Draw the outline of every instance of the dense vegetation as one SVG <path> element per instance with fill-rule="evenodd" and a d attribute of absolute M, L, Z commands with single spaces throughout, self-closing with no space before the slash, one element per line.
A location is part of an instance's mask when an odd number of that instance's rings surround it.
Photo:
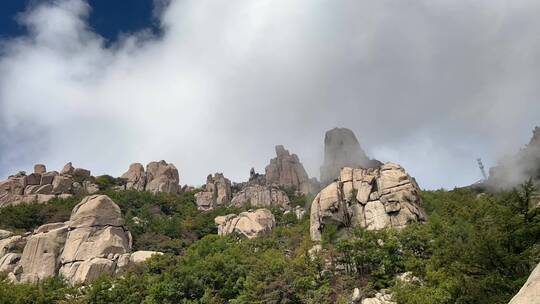
<path fill-rule="evenodd" d="M 348 303 L 356 286 L 367 296 L 383 288 L 391 289 L 398 303 L 412 304 L 449 303 L 507 303 L 525 281 L 533 266 L 540 261 L 540 214 L 530 207 L 532 186 L 528 183 L 516 191 L 491 195 L 461 189 L 422 192 L 424 204 L 430 218 L 427 224 L 412 225 L 400 231 L 390 230 L 377 232 L 354 229 L 344 234 L 328 226 L 323 236 L 324 250 L 317 254 L 307 254 L 314 244 L 309 240 L 309 218 L 300 220 L 273 209 L 279 224 L 270 236 L 250 240 L 233 237 L 218 237 L 213 222 L 214 216 L 241 211 L 223 208 L 210 212 L 197 212 L 192 193 L 174 195 L 133 192 L 106 192 L 121 208 L 135 240 L 134 249 L 160 250 L 170 254 L 153 257 L 144 268 L 132 270 L 122 278 L 105 277 L 85 288 L 69 287 L 60 279 L 53 279 L 34 285 L 12 285 L 5 279 L 0 279 L 0 303 L 254 303 Z M 46 222 L 67 220 L 72 207 L 80 200 L 58 200 L 46 205 L 25 205 L 0 209 L 0 228 L 22 231 L 34 228 Z M 398 274 L 410 272 L 406 281 L 395 279 Z M 300 197 L 292 197 L 298 206 L 304 199 Z"/>

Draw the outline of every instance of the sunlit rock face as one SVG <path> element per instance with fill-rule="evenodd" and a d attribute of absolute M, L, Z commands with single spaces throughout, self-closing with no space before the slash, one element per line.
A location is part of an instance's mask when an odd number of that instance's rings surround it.
<path fill-rule="evenodd" d="M 214 221 L 218 227 L 218 234 L 222 236 L 234 234 L 249 238 L 253 238 L 264 235 L 270 234 L 276 223 L 275 218 L 271 211 L 263 208 L 238 214 L 228 214 L 230 215 L 216 217 Z"/>
<path fill-rule="evenodd" d="M 531 274 L 526 282 L 522 287 L 518 293 L 513 297 L 509 304 L 540 304 L 540 264 L 538 264 Z"/>
<path fill-rule="evenodd" d="M 344 128 L 335 128 L 326 132 L 324 143 L 324 162 L 320 170 L 321 177 L 320 175 L 321 184 L 324 186 L 329 184 L 339 177 L 340 170 L 344 167 L 354 167 L 371 168 L 381 166 L 383 164 L 378 161 L 369 159 L 365 152 L 361 147 L 355 135 L 350 129 Z"/>
<path fill-rule="evenodd" d="M 195 194 L 197 206 L 199 210 L 204 211 L 211 210 L 219 206 L 225 205 L 231 202 L 232 196 L 231 184 L 230 180 L 225 177 L 222 173 L 216 173 L 213 176 L 208 174 L 206 184 L 204 187 L 204 191 L 199 192 Z"/>
<path fill-rule="evenodd" d="M 422 202 L 420 196 L 420 190 L 414 179 L 408 175 L 402 167 L 396 164 L 388 163 L 374 169 L 354 168 L 346 167 L 341 170 L 338 180 L 330 184 L 317 195 L 311 205 L 310 223 L 310 232 L 312 240 L 321 241 L 321 233 L 326 225 L 331 224 L 341 228 L 360 226 L 370 230 L 377 230 L 387 228 L 401 228 L 412 222 L 421 222 L 426 220 L 426 214 L 422 207 Z"/>

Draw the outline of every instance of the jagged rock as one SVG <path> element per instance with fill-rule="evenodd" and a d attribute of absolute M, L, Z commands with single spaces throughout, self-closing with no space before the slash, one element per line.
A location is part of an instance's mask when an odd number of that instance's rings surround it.
<path fill-rule="evenodd" d="M 427 216 L 421 206 L 420 190 L 414 179 L 409 176 L 402 167 L 396 164 L 388 163 L 376 169 L 355 169 L 346 167 L 341 170 L 339 179 L 326 187 L 317 195 L 312 203 L 310 219 L 311 223 L 310 230 L 311 238 L 315 241 L 320 241 L 322 231 L 325 225 L 331 224 L 341 227 L 363 227 L 369 230 L 377 230 L 391 227 L 398 228 L 405 227 L 408 223 L 425 221 Z"/>
<path fill-rule="evenodd" d="M 55 175 L 52 184 L 53 187 L 52 192 L 55 194 L 69 193 L 72 189 L 72 186 L 74 182 L 72 178 L 68 176 L 60 175 Z"/>
<path fill-rule="evenodd" d="M 60 265 L 58 258 L 63 249 L 68 231 L 68 227 L 63 223 L 53 223 L 44 225 L 40 227 L 30 236 L 24 249 L 20 261 L 21 272 L 19 282 L 34 283 L 47 278 L 55 276 Z"/>
<path fill-rule="evenodd" d="M 509 304 L 540 304 L 540 264 L 538 264 L 534 270 L 533 270 L 528 279 L 517 294 L 512 298 Z"/>
<path fill-rule="evenodd" d="M 19 175 L 21 176 L 11 176 L 5 181 L 0 182 L 0 207 L 4 206 L 21 199 L 21 197 L 24 193 L 24 190 L 27 184 L 26 176 Z"/>
<path fill-rule="evenodd" d="M 309 179 L 308 175 L 298 157 L 296 154 L 291 154 L 281 145 L 277 145 L 275 149 L 277 157 L 270 160 L 270 164 L 265 168 L 266 174 L 266 183 L 270 185 L 276 185 L 300 191 L 301 193 L 306 194 L 317 192 L 316 185 L 313 185 L 313 181 Z"/>
<path fill-rule="evenodd" d="M 75 170 L 71 162 L 68 162 L 63 168 L 60 173 L 60 174 L 65 175 L 72 175 Z"/>
<path fill-rule="evenodd" d="M 228 204 L 231 200 L 232 196 L 231 183 L 229 179 L 225 178 L 222 173 L 215 173 L 214 177 L 213 175 L 208 175 L 207 180 L 205 187 L 205 191 L 195 194 L 197 205 L 199 210 L 210 210 L 215 208 L 221 205 Z"/>
<path fill-rule="evenodd" d="M 237 193 L 236 193 L 231 201 L 231 205 L 238 207 L 247 206 L 245 205 L 249 204 L 254 207 L 269 207 L 274 206 L 284 208 L 289 208 L 289 199 L 286 193 L 278 188 L 273 186 L 249 185 Z"/>
<path fill-rule="evenodd" d="M 129 166 L 129 170 L 120 177 L 126 180 L 126 190 L 130 190 L 143 191 L 145 190 L 146 182 L 146 174 L 143 165 L 139 163 L 134 163 Z"/>
<path fill-rule="evenodd" d="M 321 174 L 320 178 L 323 186 L 332 182 L 339 177 L 341 168 L 346 167 L 351 167 L 374 168 L 383 164 L 376 160 L 370 160 L 360 145 L 355 135 L 350 129 L 344 128 L 335 128 L 326 132 L 324 143 L 324 163 L 320 170 Z"/>
<path fill-rule="evenodd" d="M 8 273 L 13 271 L 18 264 L 20 260 L 21 256 L 21 254 L 15 253 L 7 253 L 7 254 L 0 258 L 0 273 L 5 272 L 3 273 Z"/>
<path fill-rule="evenodd" d="M 178 171 L 173 164 L 169 164 L 162 160 L 163 161 L 157 162 L 152 162 L 147 165 L 146 176 L 147 174 L 147 181 L 146 190 L 155 193 L 160 192 L 175 193 L 179 192 L 179 176 Z"/>
<path fill-rule="evenodd" d="M 164 254 L 162 252 L 152 251 L 137 251 L 132 253 L 129 257 L 129 262 L 133 265 L 138 265 L 142 264 L 147 260 L 153 256 L 156 255 L 160 255 Z"/>
<path fill-rule="evenodd" d="M 221 236 L 232 234 L 236 234 L 251 238 L 257 237 L 263 235 L 269 234 L 275 225 L 275 218 L 269 209 L 258 209 L 254 211 L 243 212 L 237 215 L 235 214 L 228 214 L 230 215 L 216 217 L 214 221 L 218 227 L 218 234 Z"/>
<path fill-rule="evenodd" d="M 42 174 L 47 172 L 46 170 L 46 166 L 43 164 L 38 164 L 34 165 L 34 173 Z"/>

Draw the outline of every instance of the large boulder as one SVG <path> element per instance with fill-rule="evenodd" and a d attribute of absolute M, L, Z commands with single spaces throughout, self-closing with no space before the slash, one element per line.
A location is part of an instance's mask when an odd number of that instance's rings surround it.
<path fill-rule="evenodd" d="M 215 208 L 215 207 L 227 204 L 231 201 L 232 197 L 231 183 L 229 179 L 225 178 L 222 173 L 215 173 L 214 176 L 210 175 L 207 176 L 207 180 L 204 191 L 200 192 L 195 195 L 197 205 L 199 210 L 210 210 Z"/>
<path fill-rule="evenodd" d="M 218 227 L 218 234 L 222 236 L 231 234 L 235 234 L 251 238 L 257 237 L 263 235 L 269 234 L 275 225 L 275 218 L 269 209 L 258 209 L 253 211 L 243 212 L 237 215 L 235 214 L 228 214 L 230 215 L 216 217 L 214 221 Z"/>
<path fill-rule="evenodd" d="M 266 182 L 270 185 L 276 185 L 300 191 L 300 193 L 307 194 L 316 192 L 318 187 L 309 178 L 301 162 L 296 154 L 291 154 L 281 145 L 275 146 L 276 156 L 277 157 L 270 160 L 270 164 L 265 168 L 266 174 Z"/>
<path fill-rule="evenodd" d="M 396 164 L 388 163 L 376 169 L 352 168 L 346 167 L 341 170 L 338 180 L 330 184 L 317 195 L 312 203 L 310 218 L 311 223 L 310 228 L 311 238 L 315 241 L 321 241 L 321 233 L 325 225 L 331 224 L 340 227 L 363 227 L 369 230 L 377 230 L 387 228 L 401 228 L 412 222 L 420 222 L 425 221 L 427 216 L 422 208 L 422 204 L 420 196 L 420 190 L 414 179 L 408 175 L 402 167 Z"/>
<path fill-rule="evenodd" d="M 179 184 L 179 176 L 178 171 L 173 164 L 168 164 L 163 160 L 159 162 L 152 162 L 148 164 L 146 172 L 147 180 L 146 190 L 155 193 L 160 192 L 175 193 L 179 192 L 180 187 Z"/>
<path fill-rule="evenodd" d="M 19 279 L 20 282 L 34 283 L 47 278 L 55 276 L 60 266 L 60 262 L 58 258 L 62 251 L 66 240 L 66 236 L 68 232 L 68 227 L 63 223 L 53 223 L 44 225 L 38 228 L 33 235 L 29 237 L 21 257 L 18 272 L 21 272 Z"/>
<path fill-rule="evenodd" d="M 360 145 L 355 135 L 350 129 L 344 128 L 335 128 L 326 132 L 324 143 L 324 162 L 320 170 L 320 177 L 322 185 L 327 185 L 339 177 L 340 170 L 344 167 L 353 167 L 374 168 L 383 164 L 376 160 L 370 160 Z"/>
<path fill-rule="evenodd" d="M 139 163 L 134 163 L 129 166 L 129 170 L 120 177 L 126 180 L 126 190 L 130 190 L 143 191 L 145 190 L 146 182 L 146 174 L 143 165 Z"/>
<path fill-rule="evenodd" d="M 286 193 L 275 186 L 263 186 L 254 184 L 256 185 L 249 185 L 245 187 L 240 191 L 236 193 L 231 201 L 231 205 L 237 207 L 243 207 L 249 205 L 253 207 L 279 207 L 285 209 L 289 207 L 290 202 L 288 197 Z"/>
<path fill-rule="evenodd" d="M 21 199 L 25 189 L 27 185 L 27 176 L 20 174 L 13 176 L 11 176 L 5 181 L 0 182 L 0 207 L 8 205 L 13 203 Z"/>
<path fill-rule="evenodd" d="M 528 279 L 517 294 L 512 298 L 509 304 L 540 304 L 540 264 L 538 264 L 534 270 L 533 270 Z"/>
<path fill-rule="evenodd" d="M 29 237 L 17 266 L 13 267 L 13 263 L 8 266 L 14 269 L 10 276 L 19 282 L 37 282 L 50 277 L 61 275 L 71 283 L 88 283 L 94 280 L 102 274 L 114 274 L 121 256 L 129 255 L 132 243 L 131 235 L 124 226 L 124 222 L 121 215 L 120 209 L 111 199 L 104 195 L 95 195 L 84 198 L 79 204 L 74 207 L 69 222 L 48 224 L 40 227 Z M 0 241 L 6 243 L 5 248 L 9 247 L 8 240 L 12 243 L 11 238 Z"/>

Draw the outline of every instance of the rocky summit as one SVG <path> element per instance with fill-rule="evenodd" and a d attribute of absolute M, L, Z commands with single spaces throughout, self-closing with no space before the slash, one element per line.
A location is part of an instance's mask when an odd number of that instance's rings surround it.
<path fill-rule="evenodd" d="M 321 241 L 321 233 L 325 226 L 329 224 L 336 225 L 340 228 L 355 227 L 363 227 L 369 230 L 378 230 L 386 228 L 401 228 L 412 222 L 422 222 L 427 219 L 420 196 L 420 190 L 414 179 L 408 175 L 402 167 L 396 164 L 388 163 L 375 169 L 355 168 L 346 167 L 341 170 L 339 179 L 326 187 L 316 196 L 311 205 L 310 226 L 310 232 L 312 240 Z"/>
<path fill-rule="evenodd" d="M 324 140 L 324 162 L 320 169 L 320 180 L 323 185 L 327 185 L 334 181 L 339 175 L 341 168 L 346 167 L 352 167 L 373 168 L 382 165 L 379 161 L 369 159 L 365 152 L 361 147 L 354 133 L 350 129 L 344 128 L 335 128 L 326 132 Z"/>

